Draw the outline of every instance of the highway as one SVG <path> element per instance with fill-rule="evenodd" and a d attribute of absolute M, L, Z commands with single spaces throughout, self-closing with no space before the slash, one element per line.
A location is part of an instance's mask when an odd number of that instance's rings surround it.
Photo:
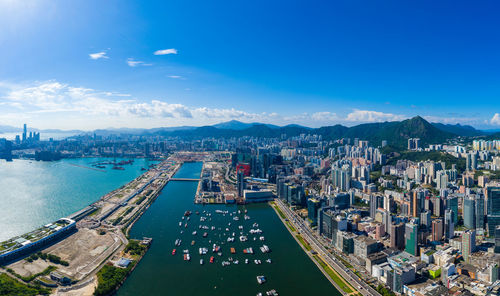
<path fill-rule="evenodd" d="M 314 251 L 316 251 L 322 258 L 329 265 L 333 268 L 360 293 L 365 296 L 380 296 L 380 294 L 356 275 L 324 247 L 322 243 L 316 238 L 314 234 L 308 226 L 304 224 L 303 220 L 296 215 L 284 202 L 278 199 L 275 199 L 276 203 L 285 214 L 290 222 L 310 244 Z"/>

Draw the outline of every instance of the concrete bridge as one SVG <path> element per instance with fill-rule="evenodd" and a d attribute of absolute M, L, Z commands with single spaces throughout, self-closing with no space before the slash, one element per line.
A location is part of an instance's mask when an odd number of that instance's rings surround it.
<path fill-rule="evenodd" d="M 200 181 L 200 179 L 198 178 L 170 178 L 171 181 Z"/>

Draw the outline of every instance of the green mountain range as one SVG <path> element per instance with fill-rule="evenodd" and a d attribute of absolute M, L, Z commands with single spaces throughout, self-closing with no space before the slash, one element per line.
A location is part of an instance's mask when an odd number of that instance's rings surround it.
<path fill-rule="evenodd" d="M 441 125 L 435 126 L 419 116 L 413 118 L 401 121 L 361 124 L 356 126 L 350 127 L 339 125 L 329 126 L 317 128 L 310 128 L 296 125 L 292 125 L 280 127 L 270 125 L 255 123 L 245 125 L 238 122 L 234 121 L 216 126 L 207 126 L 195 128 L 189 130 L 175 131 L 158 131 L 157 133 L 167 136 L 174 136 L 192 138 L 215 137 L 239 137 L 246 136 L 270 138 L 271 137 L 279 137 L 284 134 L 288 137 L 297 136 L 301 134 L 317 134 L 322 136 L 326 140 L 334 140 L 344 138 L 357 138 L 361 140 L 368 140 L 374 145 L 380 145 L 382 140 L 387 140 L 389 144 L 395 147 L 402 148 L 407 147 L 407 138 L 420 138 L 423 144 L 442 143 L 449 139 L 459 136 L 464 136 L 465 131 L 470 132 L 467 128 L 460 126 L 450 129 L 448 125 Z"/>

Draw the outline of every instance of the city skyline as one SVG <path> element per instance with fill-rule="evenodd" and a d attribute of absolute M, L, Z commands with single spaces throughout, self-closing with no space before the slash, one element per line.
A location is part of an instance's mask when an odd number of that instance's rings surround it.
<path fill-rule="evenodd" d="M 0 51 L 0 121 L 2 125 L 20 125 L 25 122 L 43 129 L 53 128 L 90 130 L 113 127 L 163 127 L 187 125 L 203 126 L 235 119 L 244 122 L 260 122 L 280 125 L 299 124 L 312 127 L 339 124 L 350 126 L 361 123 L 400 120 L 419 115 L 432 122 L 468 124 L 481 129 L 496 129 L 500 127 L 500 108 L 495 70 L 500 63 L 497 55 L 499 22 L 494 13 L 497 3 L 489 2 L 473 7 L 463 2 L 405 4 L 396 2 L 358 6 L 347 3 L 320 3 L 308 6 L 295 1 L 286 5 L 263 3 L 230 3 L 213 6 L 206 3 L 155 3 L 140 5 L 135 1 L 99 3 L 79 1 L 68 4 L 61 1 L 34 1 L 23 3 L 4 1 L 0 4 L 0 43 L 5 44 Z"/>

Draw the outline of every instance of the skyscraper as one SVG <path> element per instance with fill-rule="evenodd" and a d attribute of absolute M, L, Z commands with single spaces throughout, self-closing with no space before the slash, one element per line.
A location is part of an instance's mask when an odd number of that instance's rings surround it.
<path fill-rule="evenodd" d="M 445 212 L 444 227 L 444 234 L 446 239 L 450 239 L 454 237 L 454 214 L 451 209 L 447 209 Z"/>
<path fill-rule="evenodd" d="M 458 198 L 455 196 L 448 196 L 446 202 L 446 209 L 450 209 L 453 213 L 453 223 L 455 223 L 455 225 L 458 221 Z"/>
<path fill-rule="evenodd" d="M 464 226 L 468 228 L 469 229 L 475 229 L 475 208 L 476 208 L 475 204 L 475 200 L 473 197 L 469 196 L 464 199 L 463 212 L 464 222 Z"/>
<path fill-rule="evenodd" d="M 467 231 L 463 233 L 462 240 L 462 254 L 466 263 L 469 263 L 471 254 L 475 251 L 476 244 L 475 240 L 476 236 L 476 234 L 475 230 L 467 230 Z"/>
<path fill-rule="evenodd" d="M 443 236 L 443 220 L 441 219 L 437 219 L 432 221 L 432 240 L 435 241 L 441 241 Z"/>
<path fill-rule="evenodd" d="M 405 230 L 403 222 L 398 224 L 394 223 L 393 222 L 390 226 L 389 230 L 390 240 L 390 247 L 394 249 L 397 249 L 402 250 L 404 247 L 404 240 Z"/>
<path fill-rule="evenodd" d="M 500 187 L 487 187 L 486 194 L 487 192 L 487 214 L 488 232 L 490 236 L 494 236 L 496 227 L 500 224 Z"/>
<path fill-rule="evenodd" d="M 405 224 L 405 251 L 410 254 L 417 256 L 418 254 L 418 225 L 413 222 L 410 222 Z"/>
<path fill-rule="evenodd" d="M 26 142 L 27 138 L 27 125 L 25 124 L 24 123 L 23 128 L 22 141 L 25 142 Z"/>

